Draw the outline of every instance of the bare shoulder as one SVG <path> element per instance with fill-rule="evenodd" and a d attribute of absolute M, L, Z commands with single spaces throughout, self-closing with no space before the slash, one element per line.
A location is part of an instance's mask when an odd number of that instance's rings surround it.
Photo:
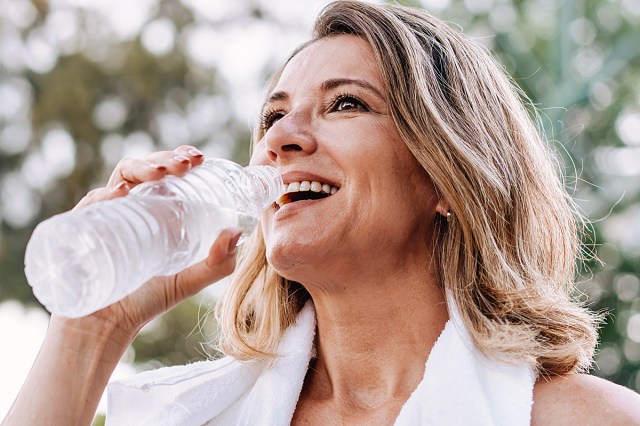
<path fill-rule="evenodd" d="M 532 411 L 532 425 L 603 425 L 640 425 L 640 395 L 633 391 L 603 379 L 588 375 L 580 374 L 571 374 L 538 380 L 534 388 L 534 403 Z"/>

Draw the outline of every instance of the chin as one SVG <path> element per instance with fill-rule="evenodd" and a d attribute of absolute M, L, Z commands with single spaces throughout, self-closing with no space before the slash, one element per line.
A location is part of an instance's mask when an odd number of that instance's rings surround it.
<path fill-rule="evenodd" d="M 304 277 L 317 271 L 320 265 L 327 264 L 318 247 L 310 242 L 300 241 L 300 238 L 293 241 L 284 241 L 268 244 L 266 248 L 266 256 L 268 262 L 278 274 L 287 279 L 299 282 L 304 281 Z"/>
<path fill-rule="evenodd" d="M 280 275 L 288 279 L 295 279 L 294 277 L 290 276 L 292 272 L 299 269 L 305 265 L 305 260 L 309 258 L 304 254 L 306 250 L 304 245 L 299 242 L 288 242 L 286 243 L 280 243 L 269 245 L 267 245 L 266 253 L 267 261 L 274 269 Z"/>

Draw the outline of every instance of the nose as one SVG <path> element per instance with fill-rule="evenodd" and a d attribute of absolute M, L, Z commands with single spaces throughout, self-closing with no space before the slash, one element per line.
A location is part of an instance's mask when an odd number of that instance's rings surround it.
<path fill-rule="evenodd" d="M 313 154 L 317 148 L 317 142 L 312 130 L 310 115 L 302 111 L 291 111 L 284 116 L 274 123 L 274 124 L 264 136 L 264 142 L 268 159 L 275 163 L 286 163 L 300 157 Z"/>

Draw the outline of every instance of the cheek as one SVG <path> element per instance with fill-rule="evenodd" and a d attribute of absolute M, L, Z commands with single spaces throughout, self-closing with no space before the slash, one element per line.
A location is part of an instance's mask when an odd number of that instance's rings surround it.
<path fill-rule="evenodd" d="M 267 156 L 266 146 L 265 146 L 264 142 L 259 142 L 253 146 L 252 153 L 250 161 L 250 165 L 267 165 L 270 163 Z"/>
<path fill-rule="evenodd" d="M 415 228 L 430 223 L 431 218 L 435 211 L 436 197 L 434 187 L 425 171 L 410 153 L 399 150 L 397 155 L 389 156 L 392 160 L 387 162 L 385 169 L 381 168 L 379 179 L 377 183 L 377 190 L 371 192 L 376 194 L 376 198 L 372 200 L 380 220 L 397 232 L 401 230 L 413 232 Z"/>

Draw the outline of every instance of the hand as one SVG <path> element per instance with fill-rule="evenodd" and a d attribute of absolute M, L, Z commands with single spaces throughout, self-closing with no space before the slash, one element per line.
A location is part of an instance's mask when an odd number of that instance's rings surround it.
<path fill-rule="evenodd" d="M 159 276 L 150 280 L 126 298 L 91 315 L 77 320 L 54 318 L 86 330 L 88 322 L 97 321 L 105 332 L 117 331 L 124 340 L 131 340 L 144 325 L 153 318 L 169 309 L 182 300 L 197 293 L 205 287 L 231 273 L 235 267 L 235 249 L 242 230 L 230 228 L 223 230 L 212 246 L 206 259 L 172 276 Z M 127 195 L 130 189 L 143 182 L 161 179 L 167 175 L 182 176 L 194 167 L 201 165 L 204 160 L 203 154 L 193 147 L 182 146 L 173 151 L 164 151 L 151 154 L 145 159 L 124 159 L 119 162 L 109 180 L 106 187 L 93 190 L 82 199 L 75 208 L 81 208 L 98 201 L 113 199 Z"/>
<path fill-rule="evenodd" d="M 123 300 L 83 318 L 69 319 L 53 315 L 41 350 L 17 398 L 2 425 L 79 424 L 89 424 L 113 370 L 124 352 L 137 333 L 149 320 L 167 310 L 182 300 L 232 272 L 235 266 L 235 247 L 240 235 L 240 229 L 225 229 L 216 240 L 206 259 L 172 276 L 155 277 Z M 75 208 L 79 208 L 95 202 L 125 196 L 132 187 L 143 182 L 160 179 L 168 174 L 180 176 L 203 163 L 204 156 L 192 147 L 184 146 L 170 152 L 156 152 L 143 160 L 125 159 L 118 164 L 106 187 L 91 191 Z"/>

